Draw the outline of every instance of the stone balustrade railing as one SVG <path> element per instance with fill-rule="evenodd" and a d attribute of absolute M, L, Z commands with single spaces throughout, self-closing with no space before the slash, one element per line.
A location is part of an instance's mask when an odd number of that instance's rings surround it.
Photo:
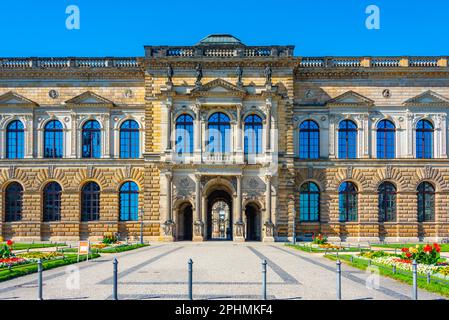
<path fill-rule="evenodd" d="M 423 67 L 427 68 L 438 67 L 448 67 L 449 57 L 325 57 L 321 58 L 317 57 L 305 57 L 300 59 L 300 68 L 361 68 L 386 68 L 409 67 Z"/>
<path fill-rule="evenodd" d="M 292 46 L 278 46 L 262 47 L 240 46 L 234 46 L 183 46 L 179 47 L 157 46 L 159 47 L 151 46 L 145 47 L 147 57 L 194 57 L 228 58 L 237 57 L 243 58 L 262 57 L 293 57 L 294 47 Z"/>
<path fill-rule="evenodd" d="M 30 69 L 34 68 L 47 69 L 82 68 L 139 68 L 139 61 L 135 58 L 0 58 L 0 69 Z"/>

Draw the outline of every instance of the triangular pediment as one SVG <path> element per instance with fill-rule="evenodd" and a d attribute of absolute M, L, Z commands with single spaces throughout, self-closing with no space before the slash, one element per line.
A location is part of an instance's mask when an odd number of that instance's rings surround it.
<path fill-rule="evenodd" d="M 406 101 L 404 104 L 408 106 L 414 106 L 429 105 L 433 106 L 444 105 L 449 105 L 449 99 L 433 91 L 429 90 L 421 94 Z"/>
<path fill-rule="evenodd" d="M 225 80 L 218 78 L 199 87 L 194 88 L 191 92 L 193 94 L 207 94 L 212 95 L 216 94 L 218 95 L 222 94 L 227 95 L 239 95 L 246 94 L 246 91 L 242 88 L 235 85 Z"/>
<path fill-rule="evenodd" d="M 345 106 L 349 106 L 353 105 L 356 106 L 363 105 L 367 105 L 369 106 L 374 104 L 374 101 L 368 98 L 353 91 L 348 91 L 343 94 L 332 99 L 327 102 L 328 105 Z"/>
<path fill-rule="evenodd" d="M 100 105 L 107 106 L 113 106 L 114 104 L 113 102 L 97 94 L 90 91 L 86 92 L 67 101 L 66 100 L 66 104 L 79 105 L 85 105 L 90 106 L 88 105 L 102 106 Z"/>
<path fill-rule="evenodd" d="M 0 105 L 5 106 L 35 106 L 39 105 L 37 103 L 26 98 L 14 92 L 10 91 L 0 96 Z"/>

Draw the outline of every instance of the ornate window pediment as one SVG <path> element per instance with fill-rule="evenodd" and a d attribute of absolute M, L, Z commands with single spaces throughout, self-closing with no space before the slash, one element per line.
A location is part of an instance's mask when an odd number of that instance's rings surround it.
<path fill-rule="evenodd" d="M 427 91 L 404 102 L 405 107 L 406 106 L 448 106 L 449 104 L 449 99 L 437 93 L 430 90 Z"/>
<path fill-rule="evenodd" d="M 327 105 L 332 106 L 370 106 L 374 105 L 374 101 L 368 98 L 353 91 L 348 91 L 343 94 L 332 99 L 327 102 Z"/>
<path fill-rule="evenodd" d="M 222 79 L 218 78 L 199 87 L 193 89 L 190 93 L 196 96 L 216 96 L 214 95 L 221 96 L 243 96 L 248 93 L 242 88 Z"/>
<path fill-rule="evenodd" d="M 66 102 L 67 105 L 88 106 L 93 106 L 97 107 L 100 106 L 109 107 L 113 107 L 114 103 L 111 101 L 101 96 L 90 91 L 88 91 L 71 99 L 67 101 Z"/>
<path fill-rule="evenodd" d="M 30 107 L 34 107 L 39 105 L 35 102 L 30 100 L 14 92 L 10 91 L 0 96 L 0 106 L 15 106 Z"/>

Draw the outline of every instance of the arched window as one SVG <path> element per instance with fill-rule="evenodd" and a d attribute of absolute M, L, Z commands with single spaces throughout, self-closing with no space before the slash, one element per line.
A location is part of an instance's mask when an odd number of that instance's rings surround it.
<path fill-rule="evenodd" d="M 427 120 L 422 120 L 418 122 L 416 130 L 416 153 L 418 159 L 429 159 L 433 158 L 433 142 L 434 128 L 431 122 Z"/>
<path fill-rule="evenodd" d="M 357 219 L 358 206 L 357 193 L 357 188 L 353 183 L 349 182 L 345 182 L 340 185 L 339 191 L 339 204 L 340 222 L 356 222 L 358 218 Z"/>
<path fill-rule="evenodd" d="M 6 158 L 11 159 L 24 159 L 24 127 L 21 121 L 15 120 L 10 123 L 7 127 L 6 136 Z"/>
<path fill-rule="evenodd" d="M 44 158 L 63 158 L 63 127 L 61 123 L 56 120 L 52 120 L 47 123 L 44 130 Z"/>
<path fill-rule="evenodd" d="M 193 127 L 193 117 L 187 114 L 182 114 L 177 118 L 176 123 L 176 139 L 175 143 L 176 147 L 176 152 L 178 155 L 189 154 L 193 154 L 194 147 L 193 136 L 194 138 Z"/>
<path fill-rule="evenodd" d="M 125 182 L 120 189 L 120 221 L 137 221 L 139 212 L 139 200 L 138 202 L 139 190 L 137 184 L 133 182 Z"/>
<path fill-rule="evenodd" d="M 22 220 L 22 212 L 23 194 L 23 190 L 22 186 L 18 183 L 13 182 L 6 187 L 5 194 L 5 222 L 13 222 Z"/>
<path fill-rule="evenodd" d="M 310 120 L 306 120 L 300 125 L 299 140 L 299 154 L 301 159 L 318 159 L 320 155 L 320 142 L 319 135 L 320 137 L 320 132 L 318 124 L 314 121 Z"/>
<path fill-rule="evenodd" d="M 430 222 L 434 221 L 435 217 L 435 189 L 433 185 L 427 182 L 422 182 L 418 187 L 418 222 Z"/>
<path fill-rule="evenodd" d="M 339 142 L 338 146 L 339 156 L 340 159 L 353 159 L 357 158 L 357 125 L 353 121 L 349 120 L 345 120 L 340 123 L 339 128 Z"/>
<path fill-rule="evenodd" d="M 94 120 L 90 120 L 84 124 L 82 132 L 82 158 L 101 158 L 101 133 L 100 124 Z"/>
<path fill-rule="evenodd" d="M 133 120 L 127 120 L 121 125 L 120 130 L 120 158 L 125 159 L 136 159 L 140 157 L 140 147 L 139 130 L 139 126 L 137 122 Z"/>
<path fill-rule="evenodd" d="M 219 112 L 214 114 L 209 118 L 208 123 L 208 136 L 209 134 L 208 143 L 208 151 L 211 153 L 226 153 L 230 152 L 230 118 L 225 114 Z"/>
<path fill-rule="evenodd" d="M 81 217 L 82 221 L 96 221 L 100 219 L 100 188 L 96 182 L 90 182 L 83 186 L 82 190 L 81 201 Z"/>
<path fill-rule="evenodd" d="M 378 196 L 379 218 L 380 222 L 392 222 L 396 221 L 396 212 L 397 192 L 396 187 L 392 183 L 386 182 L 380 185 L 378 189 Z"/>
<path fill-rule="evenodd" d="M 257 155 L 262 153 L 262 131 L 263 125 L 262 118 L 255 114 L 251 114 L 245 118 L 244 139 L 244 149 L 245 155 Z"/>
<path fill-rule="evenodd" d="M 60 185 L 56 182 L 52 182 L 47 184 L 43 192 L 43 216 L 44 222 L 61 221 L 61 197 L 62 189 Z"/>
<path fill-rule="evenodd" d="M 320 203 L 320 191 L 318 187 L 315 183 L 311 182 L 307 182 L 301 186 L 300 191 L 300 220 L 306 222 L 315 222 L 319 221 Z"/>
<path fill-rule="evenodd" d="M 382 159 L 391 159 L 395 158 L 395 127 L 394 123 L 388 120 L 383 120 L 378 123 L 377 129 L 377 158 Z"/>

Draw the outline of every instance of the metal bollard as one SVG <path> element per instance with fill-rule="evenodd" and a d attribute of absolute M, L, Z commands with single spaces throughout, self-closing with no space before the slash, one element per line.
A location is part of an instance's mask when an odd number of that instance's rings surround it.
<path fill-rule="evenodd" d="M 193 300 L 193 263 L 192 259 L 191 258 L 188 262 L 188 292 L 189 300 Z"/>
<path fill-rule="evenodd" d="M 118 300 L 118 260 L 115 258 L 114 257 L 113 264 L 113 300 Z"/>
<path fill-rule="evenodd" d="M 427 273 L 427 284 L 431 284 L 431 273 L 429 273 L 431 272 Z"/>
<path fill-rule="evenodd" d="M 38 300 L 43 300 L 43 276 L 42 278 L 43 268 L 42 261 L 43 260 L 39 259 L 37 264 L 38 266 Z"/>
<path fill-rule="evenodd" d="M 370 259 L 368 263 L 369 266 L 372 266 L 372 260 Z"/>
<path fill-rule="evenodd" d="M 393 274 L 396 274 L 397 272 L 397 268 L 395 264 L 394 266 L 393 264 L 392 269 Z"/>
<path fill-rule="evenodd" d="M 395 248 L 395 253 L 394 253 L 396 256 L 397 252 L 397 248 Z"/>
<path fill-rule="evenodd" d="M 342 299 L 341 294 L 341 261 L 339 260 L 338 259 L 336 264 L 337 266 L 337 300 L 341 300 Z"/>
<path fill-rule="evenodd" d="M 417 264 L 416 260 L 414 260 L 412 266 L 413 277 L 412 300 L 418 300 L 418 293 L 417 274 Z"/>
<path fill-rule="evenodd" d="M 268 261 L 264 260 L 262 262 L 262 298 L 263 300 L 267 300 L 267 262 Z"/>
<path fill-rule="evenodd" d="M 350 259 L 351 263 L 355 262 L 354 261 L 354 257 L 352 254 Z"/>

